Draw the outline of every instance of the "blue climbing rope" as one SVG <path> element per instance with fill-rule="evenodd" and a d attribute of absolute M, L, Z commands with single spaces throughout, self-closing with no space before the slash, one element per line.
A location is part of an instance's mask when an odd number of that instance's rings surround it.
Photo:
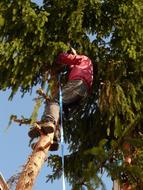
<path fill-rule="evenodd" d="M 62 164 L 62 182 L 63 190 L 66 190 L 65 181 L 64 166 L 64 138 L 63 123 L 63 107 L 62 98 L 62 94 L 61 79 L 60 80 L 61 76 L 59 74 L 59 97 L 60 111 L 60 123 L 61 137 L 61 150 Z"/>

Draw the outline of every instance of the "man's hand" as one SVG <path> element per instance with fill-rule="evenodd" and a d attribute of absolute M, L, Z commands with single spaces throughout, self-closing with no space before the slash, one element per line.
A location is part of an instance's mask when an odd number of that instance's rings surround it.
<path fill-rule="evenodd" d="M 60 64 L 62 65 L 56 65 L 54 69 L 55 72 L 58 73 L 62 71 L 64 67 L 64 65 Z"/>

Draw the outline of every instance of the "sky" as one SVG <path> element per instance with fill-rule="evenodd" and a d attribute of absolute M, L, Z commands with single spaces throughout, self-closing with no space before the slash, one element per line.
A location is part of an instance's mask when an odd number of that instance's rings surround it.
<path fill-rule="evenodd" d="M 29 138 L 27 134 L 29 129 L 29 126 L 24 125 L 20 126 L 17 124 L 13 122 L 9 129 L 5 130 L 8 125 L 9 119 L 12 114 L 18 116 L 19 119 L 22 116 L 29 118 L 33 110 L 34 103 L 35 103 L 33 99 L 36 97 L 36 93 L 35 93 L 38 88 L 37 86 L 35 89 L 34 87 L 32 94 L 26 94 L 22 99 L 20 91 L 15 95 L 12 101 L 8 101 L 8 98 L 10 94 L 10 91 L 8 90 L 4 92 L 0 92 L 0 147 L 1 152 L 0 157 L 0 171 L 3 175 L 6 180 L 7 180 L 13 175 L 20 171 L 21 171 L 22 167 L 26 162 L 28 157 L 31 153 L 31 148 L 28 146 L 29 142 Z M 50 171 L 51 171 L 47 165 L 45 163 L 39 175 L 33 188 L 33 190 L 62 190 L 62 179 L 54 181 L 54 183 L 45 183 L 46 179 L 46 175 L 50 173 Z M 112 184 L 110 179 L 106 177 L 106 173 L 103 177 L 105 183 L 107 187 L 107 190 L 111 190 L 112 188 Z M 66 190 L 71 190 L 71 189 L 70 185 L 66 182 Z M 40 118 L 43 112 L 43 107 L 42 107 L 39 114 L 39 118 Z M 40 5 L 42 5 L 42 1 L 38 0 L 34 0 Z M 61 154 L 60 149 L 57 153 L 57 154 Z"/>
<path fill-rule="evenodd" d="M 40 87 L 36 86 L 38 87 L 34 88 L 32 94 L 26 94 L 22 99 L 20 91 L 15 95 L 12 101 L 8 101 L 8 98 L 10 94 L 10 91 L 8 90 L 5 92 L 0 92 L 0 147 L 1 152 L 0 159 L 0 170 L 7 181 L 12 175 L 13 175 L 20 171 L 21 171 L 23 164 L 26 163 L 28 157 L 31 153 L 31 149 L 28 145 L 29 141 L 29 138 L 27 134 L 29 129 L 29 125 L 24 125 L 20 126 L 17 124 L 13 122 L 11 126 L 7 129 L 8 124 L 10 116 L 13 114 L 18 116 L 19 119 L 22 116 L 29 118 L 33 110 L 33 107 L 35 103 L 34 98 L 37 97 L 36 92 L 35 94 L 36 90 Z M 49 190 L 47 189 L 54 190 L 62 190 L 62 180 L 57 180 L 53 182 L 55 183 L 45 183 L 46 179 L 46 175 L 50 173 L 51 170 L 48 167 L 46 163 L 45 163 L 36 181 L 36 183 L 33 188 L 33 190 Z M 105 176 L 107 175 L 104 175 L 104 182 L 107 186 L 107 190 L 112 190 L 111 186 L 112 186 L 110 179 Z M 67 182 L 66 185 L 66 190 L 71 190 L 71 188 Z M 40 118 L 43 112 L 43 106 L 40 110 L 39 117 Z M 60 150 L 56 152 L 54 152 L 61 155 L 61 151 Z"/>
<path fill-rule="evenodd" d="M 24 125 L 20 126 L 17 124 L 13 122 L 9 129 L 6 129 L 8 125 L 9 119 L 12 114 L 18 116 L 19 119 L 22 116 L 29 118 L 33 110 L 33 108 L 35 101 L 33 100 L 36 96 L 35 90 L 39 88 L 38 87 L 34 89 L 32 95 L 28 94 L 23 97 L 25 98 L 21 98 L 21 93 L 19 92 L 17 93 L 12 101 L 8 101 L 8 96 L 9 98 L 10 91 L 2 92 L 0 92 L 0 127 L 0 148 L 1 152 L 0 159 L 0 170 L 7 181 L 13 174 L 15 174 L 20 171 L 21 171 L 22 167 L 23 164 L 26 163 L 28 157 L 31 153 L 31 148 L 28 146 L 29 142 L 29 138 L 27 134 L 29 129 L 29 125 Z M 62 183 L 60 179 L 52 184 L 48 183 L 49 184 L 45 183 L 46 179 L 46 175 L 49 174 L 50 170 L 45 163 L 42 169 L 34 187 L 33 190 L 43 190 L 50 189 L 54 190 L 58 189 L 62 189 Z M 40 111 L 39 118 L 43 111 L 43 107 Z M 70 188 L 67 188 L 67 190 L 70 190 Z M 60 150 L 59 153 L 60 155 Z"/>

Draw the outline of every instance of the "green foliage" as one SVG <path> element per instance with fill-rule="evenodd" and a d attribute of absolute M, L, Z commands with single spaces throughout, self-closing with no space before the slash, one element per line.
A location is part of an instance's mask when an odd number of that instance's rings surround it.
<path fill-rule="evenodd" d="M 31 115 L 31 124 L 33 124 L 36 120 L 37 122 L 38 113 L 40 106 L 41 108 L 42 100 L 39 98 L 38 97 L 35 101 L 35 105 L 33 111 Z"/>
<path fill-rule="evenodd" d="M 38 83 L 42 83 L 42 77 L 44 73 L 51 68 L 51 66 L 55 59 L 55 57 L 59 51 L 63 51 L 68 47 L 61 41 L 53 41 L 49 36 L 53 34 L 48 34 L 46 28 L 48 25 L 48 19 L 49 13 L 44 10 L 40 10 L 35 4 L 31 4 L 29 0 L 23 1 L 9 1 L 11 2 L 2 1 L 0 10 L 1 14 L 0 21 L 1 19 L 0 38 L 0 71 L 1 69 L 0 86 L 3 91 L 8 88 L 12 88 L 12 95 L 20 88 L 24 93 L 31 89 L 30 88 Z"/>
<path fill-rule="evenodd" d="M 68 42 L 80 53 L 88 55 L 92 59 L 94 66 L 94 80 L 93 91 L 86 103 L 79 108 L 76 113 L 72 112 L 64 122 L 65 140 L 69 145 L 69 150 L 70 154 L 65 157 L 65 173 L 68 180 L 76 190 L 81 189 L 81 183 L 85 184 L 89 189 L 96 189 L 96 186 L 102 183 L 98 175 L 102 167 L 105 168 L 110 176 L 122 180 L 122 174 L 126 172 L 129 181 L 137 186 L 142 182 L 143 176 L 141 170 L 143 166 L 142 155 L 143 149 L 142 142 L 143 134 L 142 125 L 143 103 L 142 105 L 143 89 L 143 14 L 142 2 L 138 0 L 123 0 L 119 1 L 107 0 L 44 0 L 43 7 L 39 7 L 34 3 L 29 0 L 1 0 L 0 5 L 0 85 L 1 91 L 11 87 L 13 96 L 19 88 L 24 94 L 33 88 L 36 84 L 43 84 L 52 73 L 58 69 L 54 62 L 59 52 L 68 51 Z M 126 165 L 124 161 L 126 152 L 123 147 L 123 143 L 127 138 L 132 147 L 132 165 Z M 59 168 L 60 158 L 51 157 L 51 165 L 53 168 L 53 178 L 50 175 L 50 179 L 60 178 L 61 172 Z M 50 88 L 54 88 L 55 78 L 49 83 Z"/>
<path fill-rule="evenodd" d="M 17 116 L 15 115 L 11 115 L 9 120 L 8 125 L 6 129 L 6 130 L 9 129 L 13 121 L 13 120 L 17 119 Z"/>

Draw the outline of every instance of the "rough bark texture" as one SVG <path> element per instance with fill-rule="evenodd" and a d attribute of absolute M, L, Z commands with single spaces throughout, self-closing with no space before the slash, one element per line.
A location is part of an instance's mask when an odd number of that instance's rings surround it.
<path fill-rule="evenodd" d="M 0 171 L 0 190 L 9 190 L 9 189 L 8 185 L 3 176 Z"/>
<path fill-rule="evenodd" d="M 19 178 L 16 188 L 16 190 L 32 190 L 32 188 L 36 179 L 36 178 L 39 173 L 42 166 L 47 158 L 47 154 L 50 147 L 51 143 L 53 139 L 54 133 L 46 135 L 42 135 L 37 143 L 37 144 L 34 149 L 32 153 L 28 159 L 28 160 Z"/>

